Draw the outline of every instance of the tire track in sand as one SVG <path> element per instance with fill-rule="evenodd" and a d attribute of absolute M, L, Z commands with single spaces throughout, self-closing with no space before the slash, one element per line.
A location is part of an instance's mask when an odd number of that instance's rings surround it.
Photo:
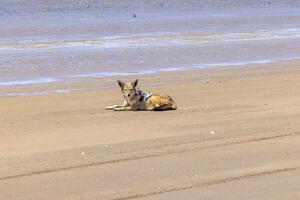
<path fill-rule="evenodd" d="M 262 137 L 254 138 L 241 139 L 233 142 L 231 137 L 228 141 L 215 142 L 214 144 L 210 144 L 206 146 L 198 144 L 204 141 L 183 141 L 183 143 L 167 144 L 158 146 L 156 145 L 144 148 L 139 149 L 135 149 L 132 151 L 128 151 L 125 153 L 121 153 L 114 155 L 109 155 L 110 159 L 105 160 L 105 158 L 96 162 L 92 162 L 70 166 L 65 167 L 53 168 L 45 170 L 37 170 L 32 172 L 22 173 L 14 175 L 0 177 L 0 181 L 5 180 L 37 175 L 42 174 L 51 173 L 70 170 L 88 167 L 97 166 L 115 163 L 141 159 L 155 157 L 177 154 L 205 149 L 215 148 L 233 145 L 264 141 L 288 137 L 299 136 L 300 132 L 294 133 L 288 133 Z"/>

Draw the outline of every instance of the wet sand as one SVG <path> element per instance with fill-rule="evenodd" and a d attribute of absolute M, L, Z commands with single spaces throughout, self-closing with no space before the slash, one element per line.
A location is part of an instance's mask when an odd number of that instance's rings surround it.
<path fill-rule="evenodd" d="M 170 94 L 178 104 L 178 110 L 167 112 L 115 112 L 103 110 L 105 106 L 122 102 L 120 92 L 115 80 L 102 83 L 104 90 L 82 91 L 63 94 L 53 94 L 22 97 L 0 97 L 0 134 L 1 138 L 0 155 L 0 199 L 14 200 L 29 199 L 153 199 L 233 199 L 244 200 L 253 199 L 292 200 L 300 198 L 300 123 L 300 76 L 299 61 L 283 62 L 242 67 L 203 69 L 181 72 L 167 72 L 154 75 L 144 75 L 140 77 L 140 88 L 150 91 Z M 87 82 L 73 87 L 95 86 L 99 82 Z M 125 79 L 135 78 L 130 76 Z"/>
<path fill-rule="evenodd" d="M 269 5 L 267 1 L 242 1 L 228 0 L 224 1 L 192 0 L 183 5 L 174 1 L 165 1 L 161 7 L 159 1 L 125 1 L 121 4 L 117 1 L 94 1 L 90 2 L 76 1 L 53 1 L 43 4 L 39 2 L 33 3 L 16 0 L 16 4 L 5 1 L 0 2 L 0 68 L 0 89 L 5 86 L 49 82 L 60 82 L 81 81 L 80 77 L 104 77 L 133 74 L 137 75 L 162 71 L 183 70 L 190 67 L 201 68 L 213 66 L 220 66 L 227 63 L 234 65 L 241 63 L 266 62 L 284 59 L 292 59 L 299 57 L 300 39 L 300 21 L 299 6 L 296 1 L 276 0 Z M 84 7 L 88 2 L 91 7 Z"/>

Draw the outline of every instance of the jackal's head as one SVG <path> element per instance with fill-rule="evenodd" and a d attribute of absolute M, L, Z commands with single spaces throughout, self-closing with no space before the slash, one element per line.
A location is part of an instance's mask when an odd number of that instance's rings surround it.
<path fill-rule="evenodd" d="M 124 96 L 125 97 L 129 97 L 129 98 L 134 96 L 136 93 L 136 87 L 138 83 L 138 79 L 134 80 L 136 81 L 125 83 L 119 80 L 118 79 L 118 83 Z"/>

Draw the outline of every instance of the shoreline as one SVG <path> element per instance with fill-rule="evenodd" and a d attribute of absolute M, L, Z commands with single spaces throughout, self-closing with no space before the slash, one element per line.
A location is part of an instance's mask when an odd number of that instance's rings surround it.
<path fill-rule="evenodd" d="M 217 70 L 223 70 L 237 68 L 245 69 L 259 66 L 264 67 L 274 64 L 275 65 L 284 64 L 294 62 L 299 62 L 300 58 L 294 57 L 295 58 L 280 59 L 266 60 L 262 60 L 245 62 L 210 64 L 205 64 L 187 67 L 185 68 L 175 68 L 173 67 L 160 69 L 156 71 L 147 72 L 127 73 L 98 73 L 82 75 L 74 75 L 62 78 L 49 77 L 30 80 L 25 80 L 5 82 L 0 83 L 0 89 L 7 92 L 0 92 L 0 97 L 11 96 L 9 97 L 18 96 L 23 96 L 40 95 L 60 93 L 68 93 L 81 91 L 98 90 L 100 89 L 111 88 L 107 85 L 103 85 L 98 87 L 94 84 L 88 87 L 73 87 L 73 85 L 80 85 L 82 81 L 85 85 L 89 85 L 89 82 L 99 82 L 103 81 L 108 82 L 119 79 L 128 79 L 140 76 L 141 77 L 145 77 L 150 76 L 151 77 L 161 76 L 161 74 L 188 73 L 193 72 L 199 73 L 198 70 L 202 71 Z M 37 90 L 30 90 L 30 88 L 40 88 Z M 60 87 L 67 84 L 67 88 Z M 30 93 L 25 91 L 29 89 Z M 21 88 L 25 88 L 24 92 Z M 47 88 L 52 88 L 48 91 Z"/>
<path fill-rule="evenodd" d="M 236 65 L 260 62 L 269 62 L 273 60 L 298 57 L 297 49 L 300 45 L 300 34 L 299 23 L 300 16 L 295 7 L 290 5 L 277 10 L 264 8 L 258 9 L 250 9 L 245 7 L 240 9 L 219 11 L 215 10 L 187 10 L 180 12 L 168 8 L 162 9 L 166 12 L 158 10 L 148 13 L 133 11 L 121 13 L 107 13 L 88 11 L 68 12 L 63 10 L 56 15 L 32 13 L 25 16 L 19 15 L 4 16 L 0 14 L 2 28 L 0 32 L 2 36 L 0 43 L 0 53 L 1 57 L 0 70 L 0 85 L 14 85 L 29 84 L 33 82 L 51 82 L 60 81 L 71 84 L 82 78 L 86 81 L 83 76 L 95 76 L 136 75 L 141 76 L 146 73 L 154 73 L 162 71 L 179 70 L 186 68 L 194 68 L 211 67 L 225 65 Z M 132 12 L 136 13 L 137 17 L 132 17 Z M 41 90 L 36 93 L 43 93 Z"/>

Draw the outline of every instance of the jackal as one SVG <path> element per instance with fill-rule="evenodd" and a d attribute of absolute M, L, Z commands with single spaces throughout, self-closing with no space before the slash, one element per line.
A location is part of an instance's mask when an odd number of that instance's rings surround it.
<path fill-rule="evenodd" d="M 140 110 L 147 111 L 157 111 L 176 110 L 177 106 L 173 99 L 168 95 L 153 94 L 148 92 L 144 92 L 137 88 L 138 80 L 136 80 L 132 82 L 125 83 L 119 80 L 118 79 L 118 83 L 121 89 L 124 99 L 124 103 L 121 105 L 115 105 L 106 107 L 107 110 L 122 111 L 136 111 Z"/>

